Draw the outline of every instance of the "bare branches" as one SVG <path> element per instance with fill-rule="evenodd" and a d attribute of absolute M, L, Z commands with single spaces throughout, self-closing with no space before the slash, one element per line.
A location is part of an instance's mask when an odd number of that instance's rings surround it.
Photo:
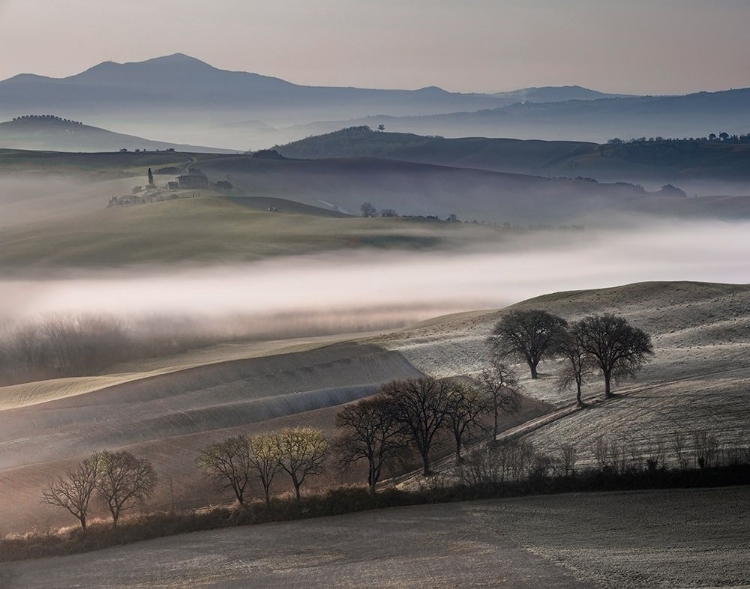
<path fill-rule="evenodd" d="M 502 361 L 505 357 L 514 357 L 526 362 L 530 368 L 532 380 L 538 378 L 537 367 L 542 358 L 555 352 L 557 344 L 564 334 L 567 323 L 561 318 L 542 310 L 534 310 L 522 311 L 514 310 L 505 315 L 495 327 L 490 342 L 494 359 Z"/>
<path fill-rule="evenodd" d="M 423 471 L 425 475 L 430 474 L 430 462 L 429 453 L 436 435 L 442 430 L 446 420 L 450 399 L 450 388 L 447 382 L 432 378 L 400 380 L 393 381 L 383 386 L 383 392 L 394 408 L 397 421 L 402 424 L 411 437 L 423 463 Z"/>
<path fill-rule="evenodd" d="M 346 406 L 336 415 L 336 425 L 342 432 L 335 444 L 342 465 L 348 466 L 362 460 L 366 460 L 368 464 L 368 485 L 371 493 L 373 493 L 384 468 L 402 453 L 405 447 L 405 427 L 396 417 L 395 409 L 386 396 L 379 395 Z"/>
<path fill-rule="evenodd" d="M 244 495 L 251 478 L 251 470 L 250 447 L 247 437 L 240 435 L 209 445 L 203 449 L 197 460 L 197 465 L 207 471 L 209 477 L 214 479 L 221 488 L 231 488 L 240 506 L 244 505 Z"/>
<path fill-rule="evenodd" d="M 151 495 L 156 485 L 157 478 L 156 473 L 150 461 L 136 457 L 128 451 L 111 452 L 105 450 L 99 454 L 99 463 L 96 489 L 98 494 L 106 503 L 113 518 L 113 526 L 116 527 L 122 512 L 131 509 Z"/>
<path fill-rule="evenodd" d="M 311 427 L 286 428 L 279 432 L 275 438 L 276 449 L 278 453 L 278 462 L 281 468 L 290 475 L 294 487 L 297 503 L 301 501 L 300 488 L 308 475 L 317 475 L 323 473 L 324 463 L 328 455 L 329 449 L 328 441 L 322 431 Z"/>
<path fill-rule="evenodd" d="M 90 500 L 96 488 L 99 470 L 99 455 L 95 454 L 79 463 L 74 469 L 69 470 L 63 475 L 49 482 L 47 488 L 43 493 L 43 503 L 64 508 L 80 521 L 82 530 L 87 530 L 87 518 Z"/>
<path fill-rule="evenodd" d="M 491 370 L 484 369 L 478 378 L 478 385 L 481 391 L 488 396 L 491 402 L 494 420 L 493 439 L 497 437 L 498 433 L 499 414 L 504 413 L 514 413 L 520 408 L 520 398 L 518 392 L 518 382 L 514 371 L 502 362 L 495 361 Z"/>

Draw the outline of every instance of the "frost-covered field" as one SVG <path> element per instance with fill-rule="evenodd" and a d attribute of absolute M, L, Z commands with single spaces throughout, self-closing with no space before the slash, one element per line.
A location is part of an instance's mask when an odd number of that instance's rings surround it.
<path fill-rule="evenodd" d="M 748 587 L 750 566 L 750 491 L 745 488 L 580 494 L 391 509 L 336 517 L 190 534 L 69 557 L 20 562 L 0 568 L 0 586 L 11 589 L 125 588 L 297 588 L 414 587 L 419 588 L 474 587 L 573 589 L 651 589 L 659 587 Z"/>

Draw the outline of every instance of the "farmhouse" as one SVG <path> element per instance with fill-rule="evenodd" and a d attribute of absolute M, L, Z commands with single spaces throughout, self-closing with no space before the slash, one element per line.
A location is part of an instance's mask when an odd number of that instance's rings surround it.
<path fill-rule="evenodd" d="M 209 186 L 208 177 L 201 172 L 192 171 L 187 174 L 181 175 L 177 179 L 180 188 L 186 188 L 190 189 L 199 188 L 208 188 Z"/>

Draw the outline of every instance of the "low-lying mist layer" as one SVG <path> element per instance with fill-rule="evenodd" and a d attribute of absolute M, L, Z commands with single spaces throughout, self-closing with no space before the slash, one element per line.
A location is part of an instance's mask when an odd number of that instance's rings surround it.
<path fill-rule="evenodd" d="M 15 278 L 0 281 L 0 316 L 13 321 L 50 314 L 106 313 L 126 317 L 165 316 L 218 317 L 230 315 L 264 316 L 294 313 L 314 313 L 336 317 L 352 313 L 360 314 L 365 322 L 374 323 L 372 308 L 426 307 L 432 310 L 465 310 L 495 307 L 549 292 L 595 288 L 649 280 L 686 280 L 735 283 L 750 282 L 750 223 L 705 223 L 650 226 L 642 230 L 588 232 L 578 240 L 557 245 L 550 239 L 543 248 L 513 250 L 496 253 L 486 249 L 453 253 L 439 252 L 425 253 L 362 251 L 282 258 L 250 264 L 200 268 L 153 267 L 141 270 L 77 273 L 60 271 L 49 277 Z"/>
<path fill-rule="evenodd" d="M 686 280 L 745 284 L 750 278 L 750 224 L 702 223 L 654 226 L 641 231 L 586 233 L 581 240 L 499 253 L 484 250 L 455 253 L 354 252 L 291 257 L 242 265 L 196 268 L 156 268 L 82 273 L 58 271 L 55 276 L 0 280 L 0 319 L 6 324 L 1 337 L 5 382 L 60 376 L 95 374 L 123 360 L 167 355 L 212 344 L 243 339 L 278 339 L 390 329 L 446 313 L 497 307 L 545 293 L 603 287 L 652 280 Z"/>

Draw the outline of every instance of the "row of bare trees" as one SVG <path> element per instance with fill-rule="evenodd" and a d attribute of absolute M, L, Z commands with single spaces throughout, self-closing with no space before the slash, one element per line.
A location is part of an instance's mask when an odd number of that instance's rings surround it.
<path fill-rule="evenodd" d="M 289 475 L 298 503 L 301 498 L 301 488 L 308 476 L 321 475 L 327 459 L 334 452 L 342 469 L 363 462 L 367 467 L 367 483 L 372 493 L 386 471 L 403 464 L 416 454 L 422 462 L 423 472 L 429 475 L 431 454 L 437 440 L 453 438 L 457 458 L 461 459 L 461 449 L 467 439 L 489 429 L 486 424 L 491 415 L 514 411 L 518 408 L 519 399 L 508 374 L 485 371 L 480 381 L 474 382 L 445 379 L 424 378 L 392 381 L 382 386 L 378 394 L 344 406 L 336 416 L 337 438 L 330 443 L 322 431 L 314 428 L 289 428 L 275 432 L 233 436 L 207 446 L 202 450 L 197 460 L 198 465 L 222 488 L 231 490 L 240 506 L 245 504 L 248 491 L 256 481 L 263 489 L 266 503 L 270 504 L 272 483 L 278 473 Z M 498 420 L 496 416 L 494 422 L 496 431 Z"/>
<path fill-rule="evenodd" d="M 348 465 L 363 461 L 367 463 L 368 485 L 373 493 L 384 470 L 413 452 L 418 454 L 425 476 L 431 473 L 431 452 L 436 441 L 446 436 L 453 438 L 457 460 L 461 461 L 461 448 L 468 438 L 487 430 L 485 423 L 490 416 L 494 416 L 494 435 L 498 434 L 498 415 L 504 412 L 512 412 L 518 409 L 520 401 L 512 377 L 501 365 L 498 369 L 483 372 L 479 381 L 425 378 L 392 381 L 385 384 L 377 395 L 346 406 L 337 416 L 336 423 L 340 431 L 336 444 L 342 464 Z"/>
<path fill-rule="evenodd" d="M 630 325 L 626 319 L 612 314 L 590 315 L 570 325 L 562 318 L 543 310 L 513 310 L 504 316 L 497 324 L 490 339 L 493 356 L 497 364 L 509 358 L 528 363 L 532 379 L 538 378 L 537 366 L 543 358 L 561 357 L 564 362 L 559 378 L 560 389 L 576 386 L 578 404 L 582 404 L 581 391 L 584 382 L 596 369 L 603 375 L 605 388 L 605 398 L 612 395 L 612 383 L 623 377 L 632 376 L 653 356 L 653 346 L 649 335 L 642 330 Z"/>
<path fill-rule="evenodd" d="M 157 480 L 156 472 L 149 460 L 137 457 L 126 451 L 113 452 L 105 450 L 97 452 L 86 458 L 60 476 L 50 481 L 43 493 L 42 499 L 44 503 L 65 509 L 78 519 L 83 530 L 87 529 L 87 519 L 92 499 L 97 498 L 106 505 L 112 517 L 113 527 L 117 527 L 121 514 L 134 508 L 150 496 L 155 488 Z"/>
<path fill-rule="evenodd" d="M 309 427 L 285 428 L 280 431 L 249 436 L 238 435 L 207 446 L 200 453 L 196 463 L 221 487 L 232 490 L 239 505 L 244 506 L 247 491 L 254 480 L 258 480 L 263 487 L 266 504 L 270 504 L 270 490 L 274 479 L 279 472 L 284 472 L 290 477 L 298 504 L 301 499 L 301 488 L 308 476 L 321 474 L 330 449 L 325 434 L 319 429 Z"/>

